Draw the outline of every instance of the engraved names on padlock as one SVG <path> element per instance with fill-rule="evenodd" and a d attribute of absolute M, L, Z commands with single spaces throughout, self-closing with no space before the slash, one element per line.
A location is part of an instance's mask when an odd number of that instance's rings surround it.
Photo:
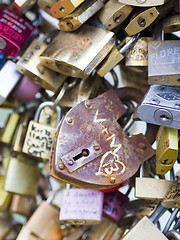
<path fill-rule="evenodd" d="M 103 200 L 103 193 L 97 190 L 85 189 L 68 189 L 64 190 L 63 195 L 62 204 L 60 212 L 60 221 L 62 222 L 76 224 L 95 224 L 100 223 L 102 214 Z"/>
<path fill-rule="evenodd" d="M 50 151 L 54 135 L 55 135 L 55 131 L 56 129 L 47 125 L 44 128 L 44 125 L 38 124 L 36 122 L 32 121 L 30 121 L 26 135 L 26 136 L 23 148 L 23 152 L 34 155 L 35 156 L 46 159 L 49 159 L 50 155 Z"/>

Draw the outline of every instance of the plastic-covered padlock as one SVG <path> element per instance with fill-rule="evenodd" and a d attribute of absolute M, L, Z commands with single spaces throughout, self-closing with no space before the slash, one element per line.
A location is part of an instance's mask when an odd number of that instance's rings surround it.
<path fill-rule="evenodd" d="M 37 158 L 39 160 L 48 160 L 50 156 L 50 152 L 52 143 L 56 130 L 57 129 L 48 125 L 48 118 L 47 121 L 47 125 L 38 123 L 39 118 L 41 111 L 44 107 L 49 106 L 54 107 L 54 103 L 52 102 L 45 102 L 41 104 L 40 104 L 35 114 L 34 120 L 30 121 L 26 135 L 22 151 Z M 58 105 L 54 108 L 58 114 L 57 115 L 57 124 L 58 124 L 61 118 L 61 109 Z"/>

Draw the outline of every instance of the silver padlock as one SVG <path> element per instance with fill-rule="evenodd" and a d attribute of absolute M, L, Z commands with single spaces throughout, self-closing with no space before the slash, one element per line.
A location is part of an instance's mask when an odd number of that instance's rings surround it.
<path fill-rule="evenodd" d="M 149 89 L 144 98 L 141 104 L 138 108 L 138 112 L 139 118 L 143 121 L 157 125 L 160 125 L 173 128 L 180 129 L 180 89 L 172 86 L 152 85 Z"/>

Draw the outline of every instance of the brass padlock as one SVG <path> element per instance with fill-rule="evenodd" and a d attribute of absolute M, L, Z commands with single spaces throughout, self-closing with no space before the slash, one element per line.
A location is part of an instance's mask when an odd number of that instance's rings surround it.
<path fill-rule="evenodd" d="M 39 58 L 38 58 L 41 53 L 45 50 L 48 45 L 47 44 L 36 39 L 33 40 L 33 41 L 22 56 L 21 57 L 17 63 L 17 70 L 21 73 L 29 78 L 37 84 L 46 89 L 47 89 L 51 90 L 55 92 L 58 88 L 60 88 L 64 81 L 66 80 L 67 76 L 61 74 L 51 70 L 41 64 Z"/>
<path fill-rule="evenodd" d="M 97 14 L 97 16 L 102 23 L 106 28 L 106 29 L 110 30 L 116 27 L 126 20 L 125 19 L 129 16 L 133 9 L 133 7 L 132 6 L 126 5 L 121 3 L 116 0 L 109 0 L 104 6 Z"/>
<path fill-rule="evenodd" d="M 136 216 L 139 218 L 143 218 L 145 216 L 149 217 L 157 208 L 158 204 L 159 206 L 160 200 L 146 200 L 142 203 L 143 204 L 139 206 L 137 212 L 136 211 Z"/>
<path fill-rule="evenodd" d="M 83 24 L 90 18 L 95 14 L 104 6 L 103 1 L 104 0 L 89 0 L 88 2 L 86 1 L 83 2 L 74 12 L 67 16 L 63 18 L 59 21 L 59 28 L 63 31 L 71 32 L 77 29 Z"/>
<path fill-rule="evenodd" d="M 58 104 L 62 107 L 70 108 L 73 107 L 78 104 L 82 101 L 95 97 L 100 90 L 102 80 L 100 78 L 97 74 L 95 75 L 90 75 L 88 78 L 84 79 L 78 79 L 73 87 L 69 87 L 66 91 L 64 95 Z M 71 79 L 72 81 L 74 80 L 72 79 Z M 70 83 L 71 85 L 71 82 Z"/>
<path fill-rule="evenodd" d="M 158 130 L 156 142 L 157 142 L 156 157 L 156 173 L 159 174 L 165 174 L 172 168 L 174 164 L 177 159 L 178 155 L 178 130 L 176 129 L 160 126 L 159 130 Z"/>
<path fill-rule="evenodd" d="M 54 109 L 57 113 L 57 124 L 58 124 L 61 118 L 61 110 L 59 106 L 54 106 L 54 102 L 45 102 L 41 104 L 40 104 L 35 114 L 34 120 L 30 121 L 28 127 L 22 151 L 27 154 L 34 156 L 38 160 L 42 161 L 46 161 L 49 160 L 50 155 L 50 151 L 52 143 L 56 130 L 57 129 L 48 125 L 48 118 L 46 124 L 41 124 L 38 122 L 41 110 L 46 106 L 50 106 L 54 108 Z"/>
<path fill-rule="evenodd" d="M 18 113 L 14 112 L 10 114 L 9 118 L 8 118 L 1 134 L 0 139 L 1 142 L 6 144 L 10 144 L 11 141 L 14 133 L 16 129 L 18 122 L 20 118 L 20 115 Z"/>
<path fill-rule="evenodd" d="M 120 118 L 126 111 L 124 106 L 117 96 L 121 96 L 121 89 L 111 90 L 93 99 L 82 102 L 70 110 L 62 120 L 58 127 L 57 131 L 54 138 L 54 142 L 52 146 L 52 150 L 50 162 L 50 171 L 52 176 L 54 177 L 82 187 L 100 189 L 112 188 L 129 178 L 136 172 L 142 162 L 154 155 L 154 152 L 151 147 L 146 138 L 141 134 L 128 138 L 116 120 Z M 128 92 L 133 92 L 133 96 L 136 96 L 138 90 L 126 88 Z M 125 87 L 123 91 L 123 93 L 127 92 Z M 125 98 L 131 98 L 128 94 Z M 83 118 L 80 118 L 81 114 L 83 114 Z"/>
<path fill-rule="evenodd" d="M 31 197 L 22 196 L 15 194 L 14 193 L 10 207 L 10 212 L 13 213 L 17 213 L 23 215 L 27 217 L 30 217 L 31 213 L 32 213 L 33 207 L 35 204 L 35 199 Z"/>
<path fill-rule="evenodd" d="M 34 164 L 32 160 L 28 159 L 27 161 L 27 157 L 23 157 L 22 155 L 18 155 L 17 158 L 11 158 L 8 168 L 5 180 L 4 187 L 5 190 L 11 192 L 26 196 L 35 196 L 37 191 L 37 184 L 39 176 L 40 171 L 37 165 Z"/>
<path fill-rule="evenodd" d="M 180 16 L 178 15 L 174 15 L 172 16 L 171 16 L 167 18 L 163 21 L 163 29 L 165 33 L 169 33 L 179 31 L 180 29 Z"/>
<path fill-rule="evenodd" d="M 91 73 L 97 66 L 105 57 L 113 47 L 115 43 L 114 35 L 112 32 L 99 28 L 91 26 L 84 24 L 83 26 L 74 32 L 69 33 L 65 32 L 59 32 L 59 33 L 39 57 L 42 64 L 49 68 L 53 70 L 73 77 L 84 78 L 88 77 Z"/>
<path fill-rule="evenodd" d="M 179 178 L 178 180 L 174 182 L 170 189 L 167 193 L 162 202 L 161 201 L 162 206 L 166 207 L 167 208 L 180 208 L 180 185 Z"/>
<path fill-rule="evenodd" d="M 125 52 L 136 42 L 139 36 L 139 34 L 138 34 L 136 35 L 135 35 L 120 49 L 119 50 L 120 46 L 118 45 L 113 47 L 112 51 L 110 52 L 102 63 L 102 65 L 97 72 L 101 77 L 103 77 L 111 70 L 120 62 L 124 59 Z"/>
<path fill-rule="evenodd" d="M 135 6 L 142 7 L 149 7 L 161 5 L 165 4 L 165 2 L 169 1 L 167 0 L 117 0 L 120 2 L 124 4 Z"/>
<path fill-rule="evenodd" d="M 180 86 L 179 75 L 180 74 L 179 67 L 180 60 L 179 59 L 179 51 L 180 41 L 178 40 L 172 40 L 168 41 L 155 41 L 149 42 L 148 49 L 148 82 L 150 85 L 152 84 L 167 85 L 176 86 Z"/>
<path fill-rule="evenodd" d="M 117 227 L 117 225 L 106 218 L 102 218 L 102 222 L 100 224 L 92 226 L 90 230 L 90 232 L 89 230 L 87 236 L 86 240 L 93 240 L 97 239 L 106 240 L 110 239 L 110 238 L 116 229 Z"/>
<path fill-rule="evenodd" d="M 158 21 L 166 16 L 168 12 L 172 9 L 173 5 L 172 1 L 170 1 L 165 4 L 161 6 L 149 8 L 148 9 L 143 11 L 133 18 L 130 22 L 126 27 L 125 30 L 128 35 L 131 36 L 138 33 L 142 31 L 148 27 L 153 23 L 157 22 Z"/>
<path fill-rule="evenodd" d="M 81 4 L 86 0 L 60 0 L 58 1 L 51 7 L 50 11 L 53 17 L 58 18 L 58 19 L 66 16 L 73 12 L 80 4 Z"/>
<path fill-rule="evenodd" d="M 5 210 L 9 207 L 10 201 L 11 203 L 12 194 L 5 190 L 4 189 L 5 176 L 1 175 L 0 176 L 0 210 L 3 211 L 1 210 Z"/>
<path fill-rule="evenodd" d="M 129 52 L 126 54 L 125 61 L 125 65 L 128 66 L 148 66 L 148 42 L 153 40 L 151 39 L 153 38 L 141 37 L 140 37 L 135 44 L 131 47 L 130 48 Z M 126 40 L 126 44 L 130 39 L 130 37 L 127 37 Z"/>

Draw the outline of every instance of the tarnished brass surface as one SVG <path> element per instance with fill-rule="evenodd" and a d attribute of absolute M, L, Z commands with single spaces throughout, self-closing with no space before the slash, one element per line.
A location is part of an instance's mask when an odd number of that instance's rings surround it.
<path fill-rule="evenodd" d="M 135 173 L 142 162 L 154 155 L 154 152 L 145 137 L 141 134 L 128 138 L 120 126 L 117 122 L 117 119 L 125 113 L 125 108 L 113 90 L 111 90 L 93 99 L 84 101 L 79 104 L 70 110 L 62 120 L 57 130 L 52 148 L 50 164 L 50 171 L 52 176 L 74 184 L 75 185 L 99 189 L 110 188 L 116 186 L 127 179 Z M 97 153 L 98 155 L 91 158 L 91 149 L 84 144 L 90 144 Z M 69 172 L 65 166 L 67 163 L 70 166 L 77 165 L 76 170 Z M 69 161 L 67 161 L 63 158 L 68 154 Z M 60 170 L 59 166 L 64 166 L 62 170 Z M 84 164 L 83 159 L 86 160 L 87 164 Z"/>
<path fill-rule="evenodd" d="M 169 33 L 179 31 L 180 29 L 180 15 L 173 15 L 175 16 L 171 16 L 165 19 L 163 23 L 163 29 L 165 33 Z"/>
<path fill-rule="evenodd" d="M 109 0 L 105 5 L 102 10 L 101 9 L 97 15 L 100 20 L 106 28 L 106 29 L 110 30 L 116 27 L 122 23 L 129 15 L 132 12 L 133 8 L 132 6 L 126 5 L 121 3 L 116 0 Z"/>
<path fill-rule="evenodd" d="M 175 181 L 172 186 L 171 188 L 166 195 L 163 200 L 161 204 L 165 207 L 168 208 L 180 208 L 180 183 L 179 181 Z"/>
<path fill-rule="evenodd" d="M 86 0 L 61 0 L 57 1 L 51 8 L 50 11 L 53 17 L 57 18 L 61 18 L 66 16 L 74 11 L 79 5 L 85 1 Z"/>
<path fill-rule="evenodd" d="M 41 64 L 39 58 L 38 58 L 41 53 L 46 49 L 47 45 L 39 40 L 35 39 L 17 63 L 17 70 L 21 73 L 25 75 L 35 82 L 37 84 L 43 87 L 43 88 L 55 91 L 61 86 L 67 77 L 67 76 L 61 74 L 53 71 L 49 69 Z"/>
<path fill-rule="evenodd" d="M 73 31 L 77 29 L 90 18 L 98 11 L 104 6 L 102 0 L 88 0 L 83 3 L 70 15 L 67 16 L 61 19 L 59 23 L 59 26 L 62 31 Z"/>
<path fill-rule="evenodd" d="M 110 51 L 113 47 L 115 43 L 114 35 L 112 32 L 102 29 L 84 24 L 79 29 L 75 31 L 70 33 L 64 32 L 60 32 L 48 46 L 44 51 L 39 57 L 41 63 L 50 69 L 61 73 L 67 75 L 75 77 L 84 78 L 90 75 L 93 70 L 105 57 Z"/>

